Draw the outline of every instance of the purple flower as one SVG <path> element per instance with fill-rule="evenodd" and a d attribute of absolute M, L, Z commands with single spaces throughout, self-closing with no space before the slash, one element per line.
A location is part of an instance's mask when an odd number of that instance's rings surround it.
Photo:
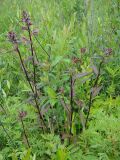
<path fill-rule="evenodd" d="M 112 53 L 112 48 L 106 48 L 104 51 L 107 56 L 111 55 Z"/>
<path fill-rule="evenodd" d="M 20 112 L 19 113 L 19 118 L 21 118 L 21 119 L 25 117 L 26 117 L 27 113 L 26 111 L 22 111 Z"/>
<path fill-rule="evenodd" d="M 82 48 L 80 49 L 81 53 L 85 53 L 86 52 L 86 48 Z"/>
<path fill-rule="evenodd" d="M 22 16 L 22 22 L 26 23 L 27 27 L 28 26 L 32 25 L 29 14 L 25 11 L 23 11 Z"/>
<path fill-rule="evenodd" d="M 7 36 L 10 42 L 14 43 L 12 44 L 17 44 L 18 40 L 17 39 L 16 33 L 12 31 L 8 32 L 8 35 Z"/>
<path fill-rule="evenodd" d="M 81 59 L 74 57 L 72 59 L 73 64 L 74 63 L 82 63 Z"/>

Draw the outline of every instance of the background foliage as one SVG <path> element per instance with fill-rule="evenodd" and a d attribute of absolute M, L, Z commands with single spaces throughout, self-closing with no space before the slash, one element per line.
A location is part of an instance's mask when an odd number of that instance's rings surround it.
<path fill-rule="evenodd" d="M 120 41 L 119 43 L 120 35 L 120 4 L 119 0 L 99 0 L 101 1 L 93 0 L 49 0 L 51 1 L 45 0 L 25 0 L 1 0 L 0 11 L 0 94 L 0 160 L 7 159 L 17 160 L 18 158 L 24 160 L 30 159 L 35 160 L 43 159 L 62 160 L 95 160 L 120 160 L 120 155 L 120 95 Z M 72 131 L 75 137 L 72 144 L 68 145 L 67 139 L 61 142 L 61 137 L 56 132 L 64 132 L 62 125 L 66 119 L 66 115 L 59 100 L 60 96 L 58 91 L 62 86 L 65 92 L 64 97 L 67 104 L 68 102 L 69 98 L 69 78 L 65 71 L 69 68 L 75 68 L 75 72 L 80 72 L 91 71 L 91 57 L 98 55 L 104 55 L 105 49 L 112 48 L 112 55 L 107 57 L 106 64 L 104 64 L 99 81 L 103 85 L 101 92 L 96 96 L 91 109 L 88 128 L 82 132 L 77 133 L 77 129 L 81 131 L 81 124 L 78 124 L 78 116 L 72 128 Z M 28 11 L 30 15 L 35 27 L 39 29 L 39 34 L 36 41 L 34 38 L 34 44 L 38 58 L 40 59 L 41 66 L 38 78 L 38 88 L 42 88 L 45 95 L 40 98 L 41 105 L 43 109 L 49 104 L 54 109 L 50 110 L 49 108 L 45 117 L 50 127 L 50 133 L 43 134 L 39 128 L 39 124 L 35 114 L 36 110 L 31 103 L 28 103 L 30 96 L 30 89 L 26 81 L 20 65 L 18 57 L 16 53 L 12 51 L 12 47 L 7 40 L 6 36 L 9 30 L 13 30 L 17 32 L 19 36 L 22 36 L 20 19 L 23 10 Z M 75 90 L 77 98 L 82 100 L 88 103 L 89 93 L 91 87 L 90 80 L 86 81 L 86 77 L 83 77 L 76 82 Z M 18 117 L 18 113 L 22 110 L 27 111 L 27 115 L 24 120 L 24 122 L 31 146 L 31 149 L 27 149 L 27 146 L 19 118 Z M 81 59 L 80 48 L 85 48 L 88 50 L 82 56 L 83 65 L 73 63 L 72 57 Z M 20 47 L 24 61 L 28 55 L 27 48 L 22 45 Z M 44 48 L 50 55 L 50 62 L 47 56 L 40 46 L 37 40 L 39 40 Z M 93 63 L 98 66 L 97 60 L 93 58 Z"/>

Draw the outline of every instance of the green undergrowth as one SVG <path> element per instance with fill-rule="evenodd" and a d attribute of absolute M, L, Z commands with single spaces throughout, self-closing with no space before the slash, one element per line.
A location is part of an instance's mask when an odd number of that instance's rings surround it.
<path fill-rule="evenodd" d="M 0 5 L 0 160 L 120 160 L 120 115 L 120 64 L 120 18 L 119 14 L 120 10 L 120 4 L 119 0 L 86 0 L 39 0 L 1 0 Z M 37 99 L 45 121 L 48 130 L 43 132 L 41 123 L 37 114 L 37 109 L 33 100 L 36 95 L 32 94 L 30 87 L 25 77 L 22 67 L 20 63 L 18 54 L 13 50 L 12 45 L 8 42 L 7 35 L 9 31 L 15 31 L 19 39 L 24 36 L 29 36 L 21 30 L 22 25 L 21 21 L 21 17 L 23 10 L 27 11 L 31 18 L 32 24 L 31 29 L 39 30 L 37 38 L 33 37 L 33 43 L 39 62 L 37 69 L 37 87 L 40 92 L 39 98 Z M 70 78 L 71 74 L 75 80 L 73 110 L 72 120 L 71 121 L 72 125 L 68 127 L 68 121 L 69 117 L 61 100 L 62 98 L 68 108 L 70 104 Z M 29 74 L 33 81 L 32 68 L 30 57 L 30 48 L 21 41 L 19 48 L 24 62 Z M 99 65 L 101 61 L 101 57 L 105 60 L 100 70 L 100 75 L 98 76 Z M 23 128 L 19 114 L 23 114 L 23 120 L 24 126 Z M 87 125 L 85 128 L 85 119 L 87 119 L 87 113 L 89 113 Z M 24 130 L 24 128 L 30 144 L 29 148 Z M 95 94 L 90 101 L 90 93 L 92 92 Z M 98 80 L 97 85 L 93 86 L 97 78 Z M 89 112 L 89 102 L 91 102 L 90 114 Z M 97 93 L 93 92 L 95 88 Z M 45 54 L 48 53 L 50 58 Z M 82 115 L 82 118 L 78 115 Z"/>

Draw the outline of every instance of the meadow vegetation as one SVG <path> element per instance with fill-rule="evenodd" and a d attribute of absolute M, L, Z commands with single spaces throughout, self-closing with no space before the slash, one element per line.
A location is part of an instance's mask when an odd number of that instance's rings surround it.
<path fill-rule="evenodd" d="M 44 0 L 1 0 L 0 11 L 0 160 L 120 160 L 120 40 L 120 4 L 119 0 Z"/>

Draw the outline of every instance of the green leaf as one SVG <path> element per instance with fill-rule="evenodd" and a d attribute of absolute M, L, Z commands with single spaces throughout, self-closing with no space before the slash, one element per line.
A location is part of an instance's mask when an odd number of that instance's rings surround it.
<path fill-rule="evenodd" d="M 18 160 L 18 159 L 15 153 L 13 153 L 12 156 L 12 160 Z"/>
<path fill-rule="evenodd" d="M 46 89 L 47 95 L 48 93 L 49 98 L 56 99 L 56 97 L 57 97 L 55 92 L 52 88 L 48 87 Z"/>
<path fill-rule="evenodd" d="M 28 150 L 25 156 L 22 160 L 30 160 L 31 149 L 28 149 Z"/>
<path fill-rule="evenodd" d="M 68 158 L 67 153 L 65 149 L 58 149 L 57 153 L 56 154 L 56 160 L 67 160 L 67 156 Z"/>
<path fill-rule="evenodd" d="M 0 160 L 3 160 L 3 157 L 0 153 Z"/>
<path fill-rule="evenodd" d="M 10 83 L 7 79 L 7 86 L 9 90 L 10 88 Z"/>
<path fill-rule="evenodd" d="M 4 89 L 2 89 L 3 97 L 6 98 L 7 96 L 6 91 L 5 93 Z"/>
<path fill-rule="evenodd" d="M 85 160 L 98 160 L 98 158 L 96 156 L 92 155 L 87 155 L 89 156 L 85 156 Z"/>
<path fill-rule="evenodd" d="M 57 96 L 56 93 L 52 88 L 48 87 L 45 89 L 48 95 L 50 104 L 53 105 L 55 104 L 57 100 Z"/>
<path fill-rule="evenodd" d="M 34 160 L 36 160 L 36 154 L 34 154 L 33 159 Z"/>
<path fill-rule="evenodd" d="M 53 62 L 52 61 L 52 66 L 54 66 L 58 64 L 62 59 L 64 57 L 60 56 L 57 56 Z"/>
<path fill-rule="evenodd" d="M 64 61 L 64 62 L 69 64 L 70 62 L 71 64 L 71 60 L 66 58 L 62 60 Z"/>

